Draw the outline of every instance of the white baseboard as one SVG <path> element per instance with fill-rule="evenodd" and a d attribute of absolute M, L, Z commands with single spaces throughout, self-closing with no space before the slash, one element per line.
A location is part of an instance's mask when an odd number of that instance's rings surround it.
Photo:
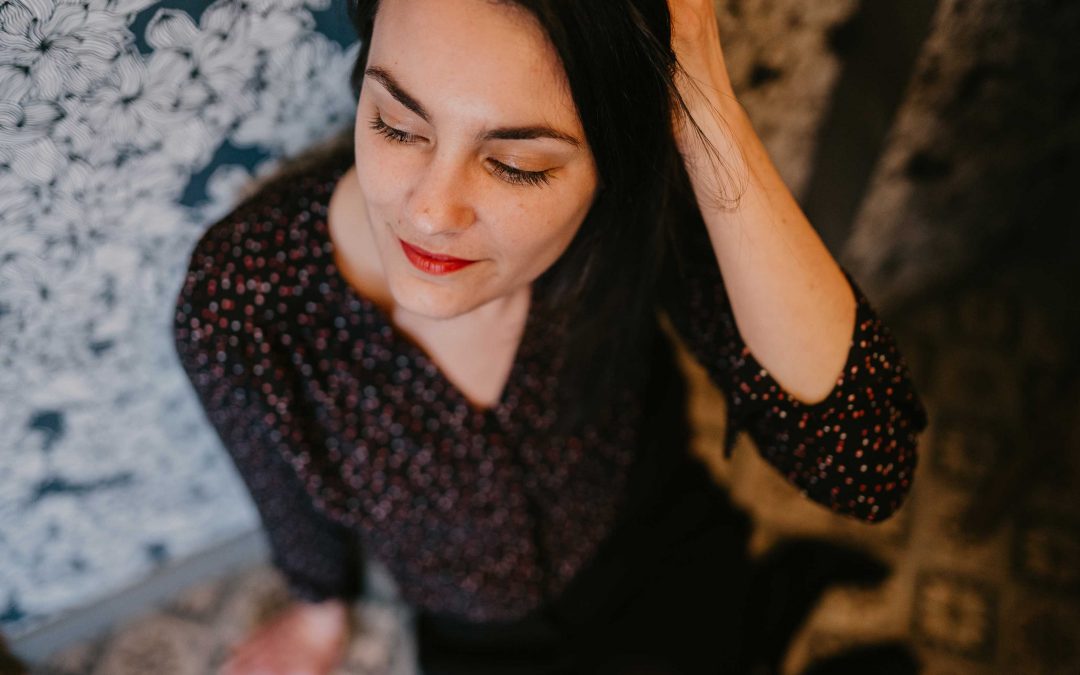
<path fill-rule="evenodd" d="M 46 624 L 17 637 L 10 637 L 8 646 L 11 653 L 31 666 L 41 662 L 51 655 L 73 644 L 103 636 L 111 627 L 151 610 L 183 590 L 203 580 L 224 575 L 266 562 L 269 558 L 269 550 L 263 531 L 260 529 L 243 534 L 195 555 L 166 565 L 139 583 L 91 605 L 71 611 Z"/>

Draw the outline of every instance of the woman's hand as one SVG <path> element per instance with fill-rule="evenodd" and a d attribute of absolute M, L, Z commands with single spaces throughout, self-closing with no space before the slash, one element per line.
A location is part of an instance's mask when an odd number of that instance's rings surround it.
<path fill-rule="evenodd" d="M 677 85 L 686 102 L 692 109 L 701 103 L 698 99 L 702 97 L 734 97 L 723 54 L 713 0 L 668 0 L 672 23 L 672 44 L 676 57 L 685 72 L 679 74 Z M 687 75 L 702 89 L 698 92 L 686 79 Z"/>
<path fill-rule="evenodd" d="M 342 600 L 331 600 L 321 603 L 295 602 L 265 625 L 259 627 L 233 648 L 231 656 L 222 666 L 219 675 L 326 675 L 332 672 L 342 660 L 349 640 L 349 609 Z"/>

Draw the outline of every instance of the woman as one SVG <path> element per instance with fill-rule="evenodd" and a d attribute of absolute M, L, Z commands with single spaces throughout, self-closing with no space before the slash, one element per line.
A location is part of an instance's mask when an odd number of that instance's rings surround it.
<path fill-rule="evenodd" d="M 340 659 L 348 635 L 347 604 L 363 591 L 360 550 L 386 563 L 416 615 L 421 664 L 426 673 L 741 672 L 747 523 L 689 453 L 684 384 L 657 318 L 662 312 L 729 398 L 728 452 L 738 428 L 750 431 L 764 456 L 810 499 L 871 523 L 891 516 L 908 492 L 926 416 L 891 337 L 851 278 L 833 260 L 779 177 L 730 88 L 710 0 L 515 1 L 364 0 L 351 9 L 363 46 L 352 81 L 359 96 L 352 151 L 272 182 L 203 235 L 177 303 L 176 348 L 208 413 L 251 492 L 296 602 L 244 641 L 224 668 L 227 673 L 329 672 Z"/>

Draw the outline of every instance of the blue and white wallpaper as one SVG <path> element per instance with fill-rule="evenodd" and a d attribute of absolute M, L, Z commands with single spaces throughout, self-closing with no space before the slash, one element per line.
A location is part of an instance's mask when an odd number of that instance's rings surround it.
<path fill-rule="evenodd" d="M 214 220 L 227 212 L 253 180 L 271 170 L 283 156 L 291 155 L 350 126 L 355 105 L 347 82 L 358 47 L 342 0 L 78 0 L 0 0 L 0 630 L 14 638 L 70 609 L 96 601 L 144 578 L 162 563 L 197 552 L 258 525 L 257 515 L 175 360 L 170 330 L 172 305 L 195 241 Z"/>

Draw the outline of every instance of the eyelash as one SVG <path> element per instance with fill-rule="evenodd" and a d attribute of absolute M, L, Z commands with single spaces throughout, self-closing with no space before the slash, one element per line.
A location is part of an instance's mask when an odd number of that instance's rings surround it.
<path fill-rule="evenodd" d="M 507 182 L 519 185 L 545 185 L 549 183 L 550 175 L 548 171 L 532 172 L 518 170 L 493 160 L 494 172 Z M 415 141 L 415 136 L 390 126 L 385 123 L 377 113 L 370 121 L 369 127 L 392 142 L 407 144 Z"/>

